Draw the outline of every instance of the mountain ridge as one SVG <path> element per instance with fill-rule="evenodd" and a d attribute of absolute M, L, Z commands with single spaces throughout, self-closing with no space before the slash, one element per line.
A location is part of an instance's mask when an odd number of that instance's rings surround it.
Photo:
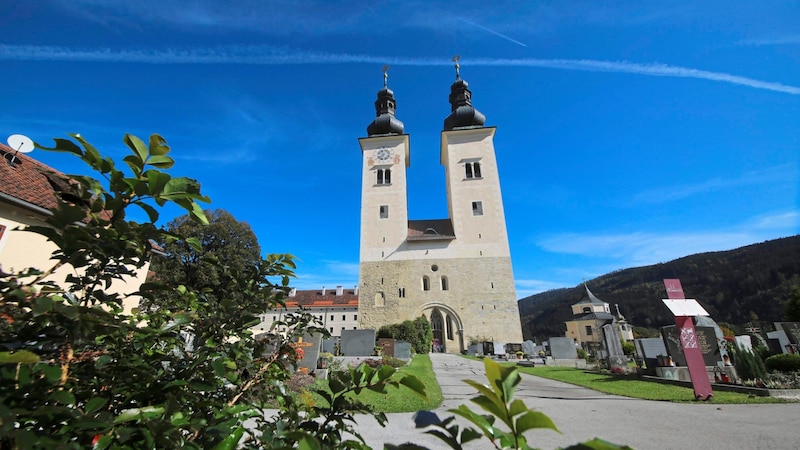
<path fill-rule="evenodd" d="M 784 305 L 793 286 L 800 286 L 800 234 L 753 244 L 731 250 L 693 254 L 663 263 L 618 270 L 585 282 L 597 297 L 611 305 L 612 312 L 616 312 L 615 304 L 631 325 L 652 328 L 673 324 L 673 317 L 660 300 L 667 296 L 662 283 L 665 278 L 680 278 L 686 297 L 698 300 L 715 321 L 739 325 L 750 322 L 766 324 L 783 320 Z M 564 336 L 565 327 L 564 322 L 572 318 L 570 306 L 584 299 L 586 294 L 582 283 L 574 287 L 555 289 L 520 299 L 518 305 L 525 339 L 545 339 L 552 336 Z"/>

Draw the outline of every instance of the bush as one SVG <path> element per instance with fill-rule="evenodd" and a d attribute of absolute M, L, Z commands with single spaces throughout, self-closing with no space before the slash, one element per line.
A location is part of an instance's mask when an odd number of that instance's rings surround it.
<path fill-rule="evenodd" d="M 399 324 L 386 325 L 380 328 L 377 333 L 377 338 L 389 338 L 406 341 L 410 343 L 414 352 L 421 354 L 426 354 L 430 352 L 431 347 L 433 340 L 433 336 L 430 324 L 424 316 L 421 316 L 412 321 L 407 320 Z"/>
<path fill-rule="evenodd" d="M 587 359 L 587 354 L 585 350 L 581 348 L 577 348 L 577 355 L 579 359 Z"/>
<path fill-rule="evenodd" d="M 766 368 L 771 371 L 788 372 L 800 371 L 800 355 L 796 354 L 782 354 L 770 356 L 765 362 Z"/>
<path fill-rule="evenodd" d="M 757 379 L 762 379 L 766 376 L 767 370 L 762 359 L 757 355 L 750 351 L 732 344 L 729 348 L 729 352 L 733 358 L 733 362 L 737 372 L 738 376 L 744 380 Z"/>
<path fill-rule="evenodd" d="M 406 365 L 406 361 L 396 358 L 389 356 L 383 356 L 382 359 L 382 363 L 390 366 L 396 368 L 402 367 Z"/>

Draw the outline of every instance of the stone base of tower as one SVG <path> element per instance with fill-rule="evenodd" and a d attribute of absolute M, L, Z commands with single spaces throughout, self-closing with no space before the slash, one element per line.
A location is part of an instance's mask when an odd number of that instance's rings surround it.
<path fill-rule="evenodd" d="M 519 314 L 511 270 L 510 257 L 495 257 L 440 259 L 435 257 L 429 258 L 395 261 L 362 262 L 360 268 L 359 305 L 359 327 L 377 329 L 385 325 L 394 324 L 424 316 L 430 321 L 434 330 L 434 351 L 459 353 L 467 348 L 471 341 L 487 340 L 506 343 L 519 343 L 523 341 Z"/>

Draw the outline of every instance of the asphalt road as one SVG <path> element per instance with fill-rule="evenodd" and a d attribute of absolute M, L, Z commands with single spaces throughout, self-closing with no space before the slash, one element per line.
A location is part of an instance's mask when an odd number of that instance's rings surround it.
<path fill-rule="evenodd" d="M 523 374 L 523 380 L 518 387 L 516 397 L 522 399 L 528 407 L 544 412 L 554 421 L 562 434 L 549 430 L 531 430 L 526 434 L 529 444 L 537 448 L 550 449 L 564 447 L 598 437 L 611 442 L 628 445 L 636 449 L 680 449 L 691 448 L 714 449 L 783 449 L 800 448 L 800 403 L 748 405 L 715 405 L 711 403 L 677 403 L 648 401 L 603 394 L 592 390 Z M 444 394 L 444 403 L 435 413 L 442 418 L 452 416 L 446 410 L 466 403 L 477 410 L 469 400 L 476 392 L 461 380 L 471 379 L 485 383 L 483 363 L 447 354 L 431 354 L 434 371 Z M 386 428 L 380 427 L 371 416 L 358 417 L 358 430 L 373 449 L 382 449 L 384 443 L 399 444 L 410 441 L 433 450 L 447 448 L 444 443 L 416 428 L 411 413 L 388 414 L 389 422 Z M 464 447 L 470 449 L 493 448 L 486 439 Z"/>

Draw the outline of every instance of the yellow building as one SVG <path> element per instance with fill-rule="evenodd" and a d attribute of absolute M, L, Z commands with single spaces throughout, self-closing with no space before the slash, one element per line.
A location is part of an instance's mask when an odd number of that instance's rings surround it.
<path fill-rule="evenodd" d="M 615 324 L 621 339 L 632 342 L 633 338 L 632 329 L 617 308 L 617 316 L 611 313 L 609 304 L 596 297 L 584 283 L 587 296 L 581 301 L 572 305 L 573 319 L 566 322 L 566 337 L 571 338 L 579 345 L 586 349 L 600 348 L 602 340 L 602 326 L 611 323 Z"/>

